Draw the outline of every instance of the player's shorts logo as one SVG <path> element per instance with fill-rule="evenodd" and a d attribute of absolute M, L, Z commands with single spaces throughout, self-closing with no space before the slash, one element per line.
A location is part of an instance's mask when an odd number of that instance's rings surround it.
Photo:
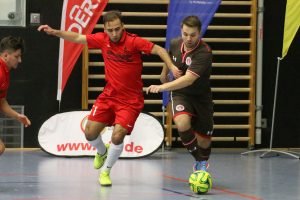
<path fill-rule="evenodd" d="M 183 111 L 184 110 L 184 106 L 182 105 L 177 105 L 175 109 L 177 110 L 175 111 Z"/>

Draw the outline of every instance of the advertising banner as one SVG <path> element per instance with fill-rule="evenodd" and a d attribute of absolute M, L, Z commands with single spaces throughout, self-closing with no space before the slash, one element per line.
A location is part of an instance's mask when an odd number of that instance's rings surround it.
<path fill-rule="evenodd" d="M 72 112 L 68 112 L 57 114 L 45 121 L 41 127 L 38 134 L 38 140 L 42 149 L 50 154 L 58 156 L 94 156 L 97 150 L 89 144 L 85 138 L 84 131 L 88 115 L 89 115 L 90 111 L 74 111 Z M 141 113 L 136 122 L 133 130 L 130 136 L 126 136 L 124 140 L 124 148 L 120 158 L 133 158 L 144 157 L 153 153 L 160 147 L 164 139 L 164 130 L 162 124 L 152 115 L 145 113 Z M 113 127 L 107 127 L 101 132 L 104 143 L 110 143 L 113 130 Z"/>
<path fill-rule="evenodd" d="M 70 31 L 82 34 L 86 34 L 91 33 L 99 19 L 103 11 L 107 4 L 108 0 L 64 0 L 61 23 L 61 30 Z M 66 40 L 60 39 L 59 56 L 58 83 L 57 100 L 61 100 L 61 96 L 70 75 L 78 58 L 82 52 L 83 46 L 82 44 L 73 43 Z"/>

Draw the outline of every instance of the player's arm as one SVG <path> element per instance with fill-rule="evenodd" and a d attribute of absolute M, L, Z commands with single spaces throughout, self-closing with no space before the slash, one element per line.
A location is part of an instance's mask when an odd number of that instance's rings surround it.
<path fill-rule="evenodd" d="M 12 109 L 10 105 L 8 103 L 6 99 L 7 98 L 1 98 L 0 101 L 0 109 L 3 113 L 9 117 L 13 118 L 19 121 L 25 125 L 26 128 L 27 126 L 31 125 L 31 121 L 27 118 L 28 117 L 24 115 L 19 113 Z"/>
<path fill-rule="evenodd" d="M 42 25 L 38 27 L 38 31 L 43 31 L 47 33 L 48 35 L 52 35 L 69 41 L 76 43 L 86 44 L 87 43 L 86 36 L 78 33 L 69 31 L 65 31 L 54 29 L 47 25 Z"/>
<path fill-rule="evenodd" d="M 167 64 L 163 64 L 162 73 L 161 71 L 160 79 L 161 83 L 165 83 L 170 81 L 169 76 L 169 70 L 167 66 L 165 65 Z"/>
<path fill-rule="evenodd" d="M 151 54 L 155 54 L 159 56 L 164 62 L 167 66 L 169 70 L 171 70 L 174 76 L 175 77 L 177 78 L 181 76 L 182 72 L 174 65 L 167 51 L 163 48 L 158 45 L 154 45 L 152 49 Z"/>
<path fill-rule="evenodd" d="M 192 85 L 194 81 L 201 77 L 189 71 L 187 71 L 185 75 L 178 78 L 173 81 L 165 83 L 161 85 L 152 85 L 147 88 L 146 91 L 147 95 L 149 93 L 156 93 L 166 91 L 171 91 L 180 89 Z"/>

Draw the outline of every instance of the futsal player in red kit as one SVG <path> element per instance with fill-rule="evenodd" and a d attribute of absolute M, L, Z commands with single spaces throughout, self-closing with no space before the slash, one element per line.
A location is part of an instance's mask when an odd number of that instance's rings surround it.
<path fill-rule="evenodd" d="M 144 98 L 142 89 L 143 85 L 141 77 L 142 71 L 142 53 L 149 54 L 156 54 L 162 59 L 173 73 L 179 76 L 180 72 L 177 67 L 173 64 L 168 54 L 165 49 L 153 43 L 134 34 L 126 32 L 120 11 L 109 11 L 103 16 L 104 32 L 100 32 L 93 34 L 84 35 L 72 32 L 56 30 L 46 25 L 41 25 L 37 30 L 46 32 L 47 34 L 56 36 L 75 43 L 87 44 L 89 48 L 96 48 L 101 49 L 105 65 L 105 73 L 106 85 L 103 91 L 98 97 L 91 110 L 85 130 L 85 136 L 89 143 L 98 150 L 94 160 L 94 169 L 100 169 L 100 174 L 99 181 L 102 186 L 111 186 L 110 171 L 122 152 L 123 148 L 123 143 L 124 137 L 132 131 L 136 120 L 143 108 L 144 104 Z M 114 126 L 110 145 L 105 145 L 102 140 L 100 132 L 107 126 Z"/>
<path fill-rule="evenodd" d="M 12 109 L 8 102 L 6 98 L 8 89 L 10 84 L 10 70 L 17 68 L 19 63 L 22 61 L 21 57 L 24 50 L 24 42 L 22 38 L 10 36 L 8 36 L 1 39 L 0 44 L 0 111 L 9 117 L 13 118 L 17 120 L 25 125 L 25 127 L 31 125 L 30 120 L 24 115 L 19 113 Z M 0 156 L 5 150 L 5 145 L 0 138 Z"/>

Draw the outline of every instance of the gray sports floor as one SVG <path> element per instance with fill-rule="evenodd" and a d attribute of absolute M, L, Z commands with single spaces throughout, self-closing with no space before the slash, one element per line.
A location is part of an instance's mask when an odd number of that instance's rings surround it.
<path fill-rule="evenodd" d="M 192 157 L 182 149 L 174 149 L 167 151 L 160 150 L 156 153 L 145 158 L 128 160 L 120 159 L 114 167 L 111 174 L 113 186 L 108 188 L 102 187 L 98 184 L 98 171 L 93 169 L 91 157 L 73 158 L 54 157 L 38 149 L 22 150 L 8 150 L 0 158 L 0 200 L 116 200 L 238 200 L 300 200 L 300 160 L 283 155 L 270 158 L 259 158 L 260 153 L 249 154 L 245 156 L 239 155 L 247 149 L 213 149 L 209 170 L 213 178 L 213 189 L 205 195 L 195 195 L 189 189 L 187 181 L 192 169 Z"/>

